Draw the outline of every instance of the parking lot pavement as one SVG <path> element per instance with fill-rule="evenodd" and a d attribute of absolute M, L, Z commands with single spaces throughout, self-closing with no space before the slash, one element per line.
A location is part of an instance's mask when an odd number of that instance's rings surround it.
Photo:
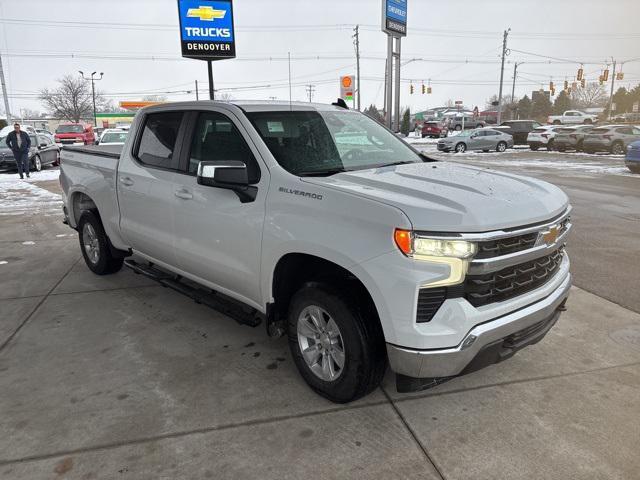
<path fill-rule="evenodd" d="M 95 277 L 83 266 L 75 234 L 61 223 L 60 213 L 46 216 L 38 210 L 20 215 L 0 214 L 0 263 L 0 329 L 0 478 L 18 479 L 51 478 L 172 478 L 301 478 L 313 473 L 324 478 L 516 479 L 533 478 L 628 479 L 637 477 L 640 403 L 640 314 L 575 287 L 564 315 L 543 341 L 522 351 L 511 360 L 413 395 L 395 393 L 392 375 L 388 374 L 380 390 L 351 405 L 334 405 L 312 393 L 297 374 L 284 339 L 269 340 L 260 326 L 254 330 L 124 270 L 110 277 Z M 55 184 L 34 185 L 56 194 Z"/>

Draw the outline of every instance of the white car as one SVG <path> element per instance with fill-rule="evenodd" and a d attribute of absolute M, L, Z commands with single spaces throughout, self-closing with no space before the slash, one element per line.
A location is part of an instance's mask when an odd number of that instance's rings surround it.
<path fill-rule="evenodd" d="M 546 123 L 557 125 L 567 125 L 590 124 L 596 123 L 598 119 L 598 115 L 589 114 L 576 110 L 565 111 L 562 115 L 549 116 Z"/>
<path fill-rule="evenodd" d="M 558 129 L 563 127 L 553 126 L 541 126 L 536 128 L 529 133 L 527 137 L 527 143 L 530 147 L 531 150 L 535 151 L 541 148 L 545 148 L 549 151 L 553 150 L 554 142 L 553 141 Z"/>
<path fill-rule="evenodd" d="M 7 126 L 1 129 L 0 132 L 0 137 L 6 137 L 10 132 L 14 131 L 14 128 L 13 123 L 15 123 L 16 122 L 12 122 L 12 124 Z M 36 135 L 36 130 L 31 126 L 27 125 L 23 125 L 21 124 L 20 126 L 22 131 L 26 132 L 30 135 Z"/>
<path fill-rule="evenodd" d="M 116 129 L 105 129 L 100 138 L 98 143 L 101 145 L 124 145 L 128 135 L 128 130 Z"/>

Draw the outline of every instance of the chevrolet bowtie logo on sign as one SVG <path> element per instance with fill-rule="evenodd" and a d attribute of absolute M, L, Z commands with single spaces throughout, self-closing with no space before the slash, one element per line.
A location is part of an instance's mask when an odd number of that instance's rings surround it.
<path fill-rule="evenodd" d="M 205 60 L 216 60 L 235 57 L 235 41 L 232 4 L 232 0 L 178 0 L 178 5 L 181 35 L 181 48 L 183 57 Z"/>
<path fill-rule="evenodd" d="M 200 6 L 197 8 L 190 8 L 187 12 L 187 16 L 192 18 L 196 17 L 202 20 L 207 21 L 212 21 L 215 19 L 220 19 L 224 18 L 226 14 L 226 10 L 217 10 L 209 6 Z"/>

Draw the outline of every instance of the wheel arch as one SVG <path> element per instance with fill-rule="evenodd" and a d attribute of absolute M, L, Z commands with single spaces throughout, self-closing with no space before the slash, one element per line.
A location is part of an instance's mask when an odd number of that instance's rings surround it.
<path fill-rule="evenodd" d="M 88 210 L 95 211 L 99 218 L 100 214 L 97 206 L 93 199 L 86 193 L 82 191 L 75 191 L 70 195 L 68 204 L 70 209 L 69 216 L 70 220 L 73 221 L 73 226 L 77 227 L 80 218 L 83 212 Z"/>

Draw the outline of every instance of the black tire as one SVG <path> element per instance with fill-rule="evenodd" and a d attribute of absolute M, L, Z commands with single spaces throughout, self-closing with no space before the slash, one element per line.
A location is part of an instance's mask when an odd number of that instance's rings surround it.
<path fill-rule="evenodd" d="M 554 149 L 554 143 L 553 139 L 552 139 L 548 141 L 546 149 L 548 150 L 546 151 L 553 151 Z"/>
<path fill-rule="evenodd" d="M 540 148 L 537 146 L 530 145 L 530 149 L 533 151 L 536 151 Z"/>
<path fill-rule="evenodd" d="M 497 152 L 505 152 L 507 148 L 507 146 L 506 142 L 502 141 L 501 141 L 499 142 L 498 143 L 496 149 Z"/>
<path fill-rule="evenodd" d="M 560 125 L 561 123 L 561 121 L 559 120 L 554 120 L 553 123 L 555 125 Z"/>
<path fill-rule="evenodd" d="M 614 142 L 614 143 L 611 148 L 611 153 L 615 155 L 622 155 L 625 153 L 624 144 L 621 142 Z"/>
<path fill-rule="evenodd" d="M 460 125 L 456 125 L 455 128 L 456 131 L 460 131 L 462 130 L 462 126 Z"/>
<path fill-rule="evenodd" d="M 428 135 L 424 134 L 421 134 L 421 138 L 425 139 L 424 138 Z"/>
<path fill-rule="evenodd" d="M 338 290 L 324 283 L 311 282 L 304 285 L 293 297 L 290 303 L 287 322 L 289 345 L 295 363 L 301 375 L 306 382 L 316 393 L 336 403 L 345 403 L 353 401 L 366 395 L 379 386 L 386 369 L 386 352 L 384 338 L 377 319 Z M 303 357 L 298 339 L 298 319 L 305 309 L 312 306 L 318 306 L 329 314 L 339 328 L 344 350 L 344 366 L 335 380 L 325 381 L 313 372 Z"/>
<path fill-rule="evenodd" d="M 467 148 L 466 144 L 462 142 L 459 143 L 455 145 L 454 150 L 457 153 L 462 153 L 466 152 Z"/>
<path fill-rule="evenodd" d="M 114 273 L 121 269 L 124 261 L 123 257 L 115 257 L 112 253 L 110 242 L 105 232 L 100 219 L 96 212 L 90 211 L 85 211 L 82 214 L 78 223 L 78 233 L 81 250 L 86 264 L 91 271 L 98 275 L 106 275 Z M 94 261 L 89 257 L 88 249 L 85 245 L 85 240 L 90 241 L 89 238 L 84 238 L 86 232 L 90 232 L 89 227 L 95 234 L 94 244 L 97 249 L 97 257 Z M 89 226 L 85 230 L 85 225 Z"/>

